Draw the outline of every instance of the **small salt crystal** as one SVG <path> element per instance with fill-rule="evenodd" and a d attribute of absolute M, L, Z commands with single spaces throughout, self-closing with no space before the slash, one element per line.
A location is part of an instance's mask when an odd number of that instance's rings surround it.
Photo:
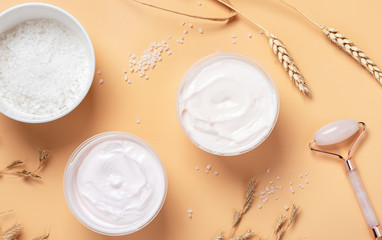
<path fill-rule="evenodd" d="M 248 34 L 249 39 L 250 38 L 252 38 L 252 33 L 250 31 Z"/>
<path fill-rule="evenodd" d="M 131 57 L 133 59 L 137 58 L 135 57 L 137 56 L 133 54 Z"/>
<path fill-rule="evenodd" d="M 266 170 L 267 174 L 271 173 L 270 172 L 270 168 L 269 168 Z"/>
<path fill-rule="evenodd" d="M 233 38 L 232 40 L 232 44 L 236 44 L 236 42 Z"/>
<path fill-rule="evenodd" d="M 137 118 L 136 121 L 137 124 L 140 124 L 141 123 L 141 119 L 139 118 Z"/>
<path fill-rule="evenodd" d="M 216 175 L 220 174 L 216 171 L 214 171 L 214 175 L 218 176 Z"/>
<path fill-rule="evenodd" d="M 290 187 L 290 191 L 293 195 L 295 192 L 292 186 Z"/>
<path fill-rule="evenodd" d="M 281 186 L 276 186 L 276 189 L 277 187 L 280 191 L 282 188 Z"/>
<path fill-rule="evenodd" d="M 278 176 L 275 178 L 278 180 L 282 179 Z"/>
<path fill-rule="evenodd" d="M 232 39 L 233 38 L 236 38 L 238 36 L 234 34 L 231 34 Z"/>
<path fill-rule="evenodd" d="M 129 78 L 127 82 L 129 84 L 131 84 L 131 82 Z"/>
<path fill-rule="evenodd" d="M 101 70 L 98 70 L 97 73 L 99 75 L 101 75 Z"/>
<path fill-rule="evenodd" d="M 269 184 L 273 184 L 273 183 L 272 179 L 270 182 L 269 180 Z"/>
<path fill-rule="evenodd" d="M 261 30 L 260 29 L 259 34 L 263 34 L 264 32 L 265 31 Z"/>
<path fill-rule="evenodd" d="M 293 185 L 293 181 L 290 181 L 289 184 L 292 185 Z"/>
<path fill-rule="evenodd" d="M 184 34 L 187 34 L 189 32 L 186 30 L 184 30 Z"/>
<path fill-rule="evenodd" d="M 265 199 L 266 197 L 262 195 L 261 194 L 260 199 Z"/>
<path fill-rule="evenodd" d="M 277 196 L 276 195 L 275 200 L 278 200 L 280 198 Z"/>
<path fill-rule="evenodd" d="M 189 25 L 190 28 L 193 28 L 193 24 L 191 22 Z"/>
<path fill-rule="evenodd" d="M 260 195 L 264 195 L 266 193 L 262 191 L 261 193 L 260 191 Z"/>
<path fill-rule="evenodd" d="M 199 167 L 197 165 L 195 168 L 196 171 L 199 171 Z"/>
<path fill-rule="evenodd" d="M 289 210 L 289 207 L 285 205 L 283 208 L 287 211 Z"/>
<path fill-rule="evenodd" d="M 188 215 L 189 219 L 192 219 L 192 214 L 190 212 Z"/>
<path fill-rule="evenodd" d="M 257 205 L 258 209 L 261 209 L 262 207 L 262 205 Z"/>
<path fill-rule="evenodd" d="M 127 69 L 124 69 L 123 72 L 126 73 L 127 73 Z"/>
<path fill-rule="evenodd" d="M 205 170 L 205 173 L 208 174 L 210 172 L 207 170 Z"/>
<path fill-rule="evenodd" d="M 305 179 L 305 183 L 308 184 L 309 183 L 308 179 Z"/>
<path fill-rule="evenodd" d="M 265 189 L 268 193 L 270 190 L 268 186 L 267 185 Z"/>
<path fill-rule="evenodd" d="M 146 75 L 145 78 L 147 80 L 150 78 Z"/>
<path fill-rule="evenodd" d="M 182 25 L 185 25 L 185 22 L 183 20 Z"/>
<path fill-rule="evenodd" d="M 126 74 L 124 79 L 125 79 L 126 82 L 128 80 L 128 76 Z"/>
<path fill-rule="evenodd" d="M 104 80 L 103 79 L 99 79 L 99 83 L 102 84 L 104 83 Z"/>
<path fill-rule="evenodd" d="M 303 189 L 304 189 L 304 185 L 301 185 L 300 188 Z"/>
<path fill-rule="evenodd" d="M 193 210 L 189 209 L 186 211 L 189 213 L 193 213 Z"/>
<path fill-rule="evenodd" d="M 268 198 L 265 198 L 262 200 L 264 204 L 268 201 Z"/>
<path fill-rule="evenodd" d="M 303 174 L 301 172 L 299 175 L 300 178 L 303 178 Z"/>
<path fill-rule="evenodd" d="M 206 167 L 206 169 L 211 170 L 212 165 L 210 164 L 209 163 Z"/>
<path fill-rule="evenodd" d="M 184 36 L 180 36 L 180 39 L 183 40 L 184 40 Z"/>
<path fill-rule="evenodd" d="M 202 34 L 204 33 L 204 30 L 201 28 L 199 28 L 198 31 L 201 35 Z"/>
<path fill-rule="evenodd" d="M 167 54 L 170 55 L 173 53 L 170 51 L 168 51 Z"/>
<path fill-rule="evenodd" d="M 131 57 L 132 53 L 130 51 L 128 54 L 128 57 Z"/>
<path fill-rule="evenodd" d="M 171 35 L 168 35 L 168 36 L 169 41 L 172 37 Z"/>
<path fill-rule="evenodd" d="M 197 3 L 200 7 L 202 5 L 201 2 L 197 2 Z"/>
<path fill-rule="evenodd" d="M 304 176 L 308 176 L 309 173 L 307 171 L 304 173 L 306 175 Z"/>

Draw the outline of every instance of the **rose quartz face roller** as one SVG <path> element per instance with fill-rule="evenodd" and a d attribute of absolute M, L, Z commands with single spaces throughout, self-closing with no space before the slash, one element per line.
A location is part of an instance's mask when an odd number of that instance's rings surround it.
<path fill-rule="evenodd" d="M 364 216 L 365 219 L 369 227 L 372 231 L 375 239 L 382 239 L 382 232 L 378 221 L 359 176 L 358 172 L 353 163 L 351 156 L 352 151 L 359 141 L 361 137 L 366 131 L 366 124 L 362 122 L 358 122 L 354 119 L 343 119 L 341 120 L 335 121 L 326 125 L 317 131 L 314 135 L 314 140 L 310 142 L 309 147 L 312 151 L 333 155 L 339 157 L 343 162 L 345 166 L 348 178 L 351 184 Z M 313 144 L 322 147 L 339 143 L 349 138 L 360 131 L 360 126 L 362 127 L 362 131 L 349 150 L 347 158 L 345 158 L 338 154 L 313 148 Z"/>

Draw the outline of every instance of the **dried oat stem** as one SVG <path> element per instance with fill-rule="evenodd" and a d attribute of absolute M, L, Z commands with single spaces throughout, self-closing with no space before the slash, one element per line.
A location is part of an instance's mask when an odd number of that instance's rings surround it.
<path fill-rule="evenodd" d="M 271 33 L 265 28 L 252 20 L 245 14 L 237 9 L 231 4 L 224 0 L 215 0 L 228 7 L 242 16 L 250 22 L 265 32 L 265 35 L 268 39 L 270 46 L 275 54 L 278 58 L 279 62 L 283 65 L 285 71 L 288 73 L 289 77 L 295 84 L 298 88 L 304 95 L 311 96 L 311 92 L 307 86 L 304 80 L 303 76 L 299 70 L 290 54 L 284 45 L 278 37 Z"/>
<path fill-rule="evenodd" d="M 44 234 L 43 234 L 39 236 L 33 238 L 32 240 L 44 240 L 49 238 L 50 233 L 49 232 Z"/>
<path fill-rule="evenodd" d="M 372 76 L 382 85 L 382 72 L 375 62 L 373 61 L 360 49 L 350 40 L 334 28 L 329 28 L 323 25 L 319 24 L 314 21 L 301 11 L 295 7 L 289 4 L 282 0 L 278 0 L 280 1 L 289 7 L 293 8 L 295 10 L 303 16 L 310 22 L 320 28 L 327 38 L 338 47 L 355 59 L 358 63 L 371 73 Z"/>
<path fill-rule="evenodd" d="M 164 8 L 162 7 L 151 4 L 137 0 L 131 0 L 131 1 L 147 6 L 161 10 L 169 12 L 176 14 L 194 18 L 206 20 L 215 21 L 226 21 L 231 19 L 235 17 L 237 13 L 235 11 L 231 11 L 229 15 L 224 17 L 212 17 L 200 16 L 186 13 L 173 10 Z"/>

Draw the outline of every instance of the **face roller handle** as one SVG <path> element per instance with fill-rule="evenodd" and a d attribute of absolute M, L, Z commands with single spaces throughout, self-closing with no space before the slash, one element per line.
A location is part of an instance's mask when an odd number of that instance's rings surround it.
<path fill-rule="evenodd" d="M 365 219 L 369 227 L 372 231 L 375 239 L 382 239 L 382 231 L 379 223 L 373 209 L 360 178 L 358 172 L 353 163 L 351 157 L 352 151 L 366 130 L 366 125 L 362 122 L 358 123 L 355 119 L 343 119 L 328 124 L 317 131 L 314 135 L 314 140 L 309 144 L 310 150 L 332 155 L 339 157 L 343 162 L 347 171 L 347 176 L 351 184 Z M 359 124 L 363 125 L 363 130 L 349 150 L 347 159 L 338 154 L 313 148 L 311 144 L 315 143 L 319 146 L 323 146 L 335 144 L 343 141 L 354 135 L 355 133 L 359 131 Z"/>
<path fill-rule="evenodd" d="M 375 238 L 378 239 L 382 238 L 382 232 L 378 221 L 373 209 L 360 178 L 357 170 L 352 163 L 350 159 L 345 161 L 345 166 L 347 169 L 347 176 L 350 182 L 364 216 L 365 219 L 369 227 L 373 232 Z"/>

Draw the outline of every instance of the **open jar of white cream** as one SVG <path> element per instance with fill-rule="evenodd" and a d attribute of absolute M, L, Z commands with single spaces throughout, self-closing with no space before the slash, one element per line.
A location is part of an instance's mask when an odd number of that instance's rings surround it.
<path fill-rule="evenodd" d="M 258 63 L 254 59 L 242 54 L 231 52 L 220 52 L 208 56 L 196 62 L 186 73 L 178 90 L 177 103 L 178 118 L 186 134 L 195 145 L 204 150 L 213 154 L 225 156 L 239 155 L 253 149 L 262 143 L 268 136 L 274 127 L 278 117 L 279 107 L 279 99 L 276 87 L 269 73 Z"/>
<path fill-rule="evenodd" d="M 151 222 L 159 212 L 165 200 L 167 189 L 167 179 L 165 169 L 157 154 L 142 140 L 130 134 L 119 132 L 107 132 L 92 137 L 84 142 L 75 150 L 67 164 L 64 176 L 64 190 L 66 202 L 75 217 L 86 227 L 101 234 L 115 236 L 126 235 L 138 231 Z"/>

